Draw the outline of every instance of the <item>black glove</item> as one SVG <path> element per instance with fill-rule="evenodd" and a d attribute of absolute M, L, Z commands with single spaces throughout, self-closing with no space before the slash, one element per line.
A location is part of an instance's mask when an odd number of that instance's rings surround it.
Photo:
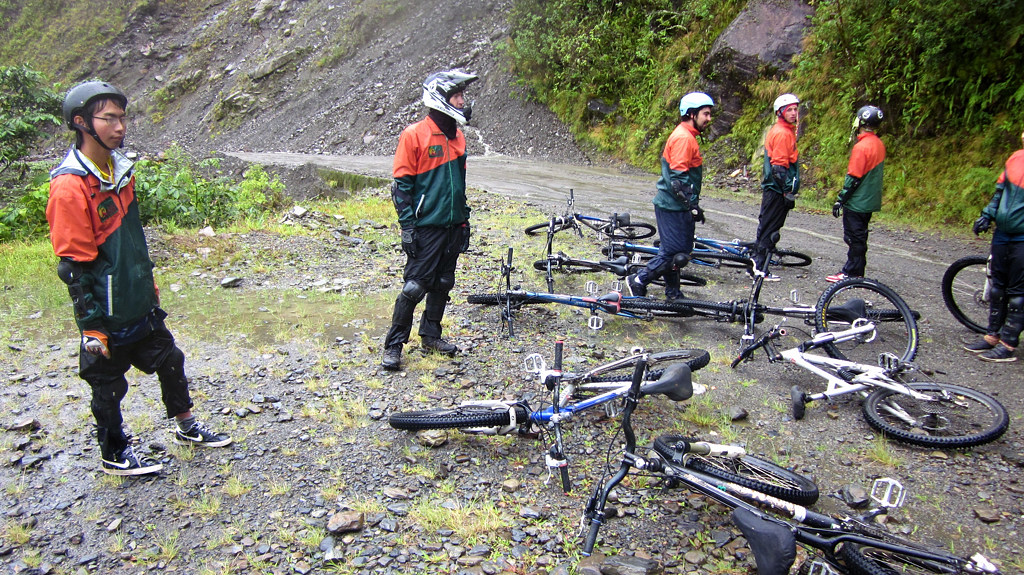
<path fill-rule="evenodd" d="M 834 218 L 838 218 L 841 216 L 844 205 L 842 201 L 836 201 L 833 205 L 832 210 L 832 214 Z"/>
<path fill-rule="evenodd" d="M 463 235 L 462 239 L 462 243 L 460 253 L 466 253 L 469 249 L 470 243 L 471 231 L 470 224 L 467 222 L 463 224 L 461 229 Z"/>
<path fill-rule="evenodd" d="M 682 206 L 684 210 L 688 210 L 692 208 L 690 200 L 692 190 L 692 185 L 684 183 L 678 180 L 671 180 L 670 182 L 671 190 Z"/>
<path fill-rule="evenodd" d="M 698 205 L 694 204 L 691 208 L 691 212 L 695 223 L 699 223 L 704 224 L 706 220 L 703 209 Z"/>
<path fill-rule="evenodd" d="M 416 258 L 416 253 L 415 240 L 416 232 L 415 227 L 411 226 L 402 228 L 401 237 L 402 250 L 406 253 L 409 258 Z"/>
<path fill-rule="evenodd" d="M 779 165 L 771 165 L 771 171 L 772 177 L 779 188 L 781 190 L 785 188 L 785 184 L 787 173 L 787 167 Z"/>
<path fill-rule="evenodd" d="M 980 233 L 989 231 L 991 224 L 991 220 L 988 216 L 983 214 L 974 221 L 972 228 L 972 230 L 975 235 L 980 235 Z"/>

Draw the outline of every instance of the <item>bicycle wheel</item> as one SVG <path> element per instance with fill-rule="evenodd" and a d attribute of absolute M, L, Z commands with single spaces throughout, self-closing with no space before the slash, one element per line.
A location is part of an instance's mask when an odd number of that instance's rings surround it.
<path fill-rule="evenodd" d="M 708 265 L 716 267 L 737 268 L 749 268 L 751 265 L 751 260 L 745 256 L 714 250 L 700 250 L 694 249 L 691 255 L 691 263 L 695 263 L 699 265 Z"/>
<path fill-rule="evenodd" d="M 631 297 L 627 298 L 623 298 L 620 304 L 621 309 L 638 315 L 647 315 L 663 317 L 686 317 L 693 316 L 694 312 L 692 308 L 684 304 L 667 301 L 637 297 Z"/>
<path fill-rule="evenodd" d="M 1009 423 L 1008 412 L 997 400 L 983 393 L 957 385 L 929 382 L 906 383 L 911 389 L 929 396 L 929 400 L 920 400 L 889 389 L 879 388 L 872 392 L 863 403 L 863 413 L 868 423 L 888 437 L 915 445 L 946 448 L 960 448 L 983 444 L 995 440 L 1005 432 Z"/>
<path fill-rule="evenodd" d="M 789 267 L 804 267 L 810 265 L 812 260 L 810 256 L 803 253 L 791 250 L 777 250 L 770 260 L 770 265 L 774 266 Z"/>
<path fill-rule="evenodd" d="M 510 420 L 508 411 L 502 411 L 479 406 L 462 406 L 454 408 L 392 413 L 389 417 L 389 423 L 393 428 L 403 430 L 456 429 L 479 427 L 495 427 L 509 425 Z M 515 405 L 517 421 L 526 421 L 528 416 L 523 406 Z"/>
<path fill-rule="evenodd" d="M 707 279 L 697 275 L 688 273 L 680 272 L 679 277 L 680 287 L 701 287 L 707 285 Z M 633 275 L 646 266 L 642 264 L 633 264 L 628 267 L 628 274 Z M 650 285 L 664 286 L 664 278 L 660 276 L 657 280 L 652 281 Z"/>
<path fill-rule="evenodd" d="M 626 226 L 616 227 L 609 236 L 613 239 L 628 240 L 643 239 L 651 237 L 656 234 L 656 229 L 654 225 L 641 222 L 637 222 Z"/>
<path fill-rule="evenodd" d="M 672 363 L 685 363 L 693 373 L 708 365 L 710 361 L 710 354 L 705 349 L 678 349 L 650 354 L 659 364 Z M 612 382 L 626 382 L 631 381 L 634 367 L 631 363 L 610 372 L 602 372 L 586 379 L 583 385 L 587 382 L 601 383 Z M 664 369 L 649 369 L 645 375 L 644 379 L 649 381 L 659 379 L 663 373 Z M 581 387 L 580 391 L 585 393 L 586 389 Z"/>
<path fill-rule="evenodd" d="M 550 220 L 542 223 L 529 226 L 524 230 L 527 235 L 531 236 L 535 235 L 546 234 L 550 225 L 551 225 Z M 565 218 L 559 218 L 560 221 L 555 224 L 554 228 L 554 232 L 560 232 L 573 227 L 573 220 L 561 221 Z"/>
<path fill-rule="evenodd" d="M 567 273 L 577 273 L 603 271 L 603 269 L 598 262 L 565 258 L 560 258 L 551 260 L 551 271 L 559 271 Z M 548 259 L 542 259 L 534 261 L 533 266 L 536 270 L 546 272 L 548 268 Z"/>
<path fill-rule="evenodd" d="M 720 456 L 704 456 L 690 454 L 683 458 L 683 466 L 718 479 L 743 486 L 777 498 L 801 505 L 810 505 L 817 501 L 819 493 L 817 486 L 810 479 L 758 458 L 747 456 L 737 459 Z M 655 439 L 654 448 L 668 462 L 678 459 L 679 453 L 675 443 L 682 441 L 692 442 L 698 439 L 674 435 L 664 435 Z"/>
<path fill-rule="evenodd" d="M 531 297 L 526 294 L 520 293 L 509 293 L 507 294 L 471 294 L 467 296 L 467 303 L 485 305 L 504 305 L 507 298 L 513 306 L 519 306 L 534 303 L 546 303 L 545 301 Z"/>
<path fill-rule="evenodd" d="M 941 292 L 945 305 L 956 320 L 974 332 L 985 334 L 987 329 L 989 310 L 988 275 L 987 256 L 967 256 L 952 263 L 945 272 L 941 284 Z"/>
<path fill-rule="evenodd" d="M 824 346 L 826 353 L 834 358 L 875 365 L 881 352 L 893 353 L 903 361 L 911 361 L 917 353 L 918 331 L 914 314 L 903 300 L 890 288 L 875 280 L 864 278 L 850 278 L 834 284 L 821 294 L 815 309 L 815 327 L 818 332 L 848 330 L 856 319 L 867 319 L 875 324 L 875 332 L 862 337 L 839 343 L 831 343 Z"/>
<path fill-rule="evenodd" d="M 957 573 L 965 573 L 960 567 L 968 564 L 967 560 L 950 557 L 948 561 L 932 561 L 921 559 L 900 551 L 889 550 L 866 544 L 847 542 L 842 545 L 838 554 L 843 564 L 855 575 L 882 575 L 940 573 L 946 574 Z M 928 550 L 938 555 L 947 555 L 944 551 Z M 903 545 L 910 545 L 905 542 L 899 541 Z"/>

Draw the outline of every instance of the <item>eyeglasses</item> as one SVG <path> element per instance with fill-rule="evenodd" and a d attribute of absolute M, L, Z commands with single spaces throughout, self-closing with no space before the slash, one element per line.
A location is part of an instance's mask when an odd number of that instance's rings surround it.
<path fill-rule="evenodd" d="M 128 118 L 125 114 L 121 116 L 93 116 L 94 120 L 95 119 L 101 120 L 105 122 L 109 125 L 113 125 L 118 123 L 124 126 L 127 126 Z"/>

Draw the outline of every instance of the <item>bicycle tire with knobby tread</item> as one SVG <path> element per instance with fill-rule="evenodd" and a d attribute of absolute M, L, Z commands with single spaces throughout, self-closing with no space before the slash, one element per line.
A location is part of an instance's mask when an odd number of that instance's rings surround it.
<path fill-rule="evenodd" d="M 868 423 L 888 437 L 915 445 L 942 448 L 964 448 L 991 442 L 1003 435 L 1009 424 L 1009 416 L 1004 406 L 995 399 L 983 393 L 966 387 L 950 384 L 930 382 L 906 383 L 909 388 L 925 393 L 945 391 L 956 395 L 957 399 L 951 407 L 948 401 L 930 402 L 918 401 L 909 396 L 887 389 L 879 388 L 872 392 L 863 402 L 863 414 Z M 942 417 L 953 427 L 953 434 L 938 433 L 943 429 L 930 432 L 926 429 L 910 429 L 900 418 L 886 418 L 885 400 L 891 399 L 915 418 Z M 957 402 L 967 402 L 969 407 L 957 406 Z M 936 426 L 942 421 L 935 418 Z"/>
<path fill-rule="evenodd" d="M 467 303 L 483 305 L 504 305 L 507 298 L 512 305 L 518 306 L 526 304 L 535 303 L 539 304 L 548 302 L 533 298 L 523 293 L 509 293 L 507 294 L 471 294 L 467 296 Z"/>
<path fill-rule="evenodd" d="M 414 431 L 436 429 L 460 429 L 480 427 L 497 427 L 509 425 L 510 421 L 508 412 L 483 407 L 467 406 L 460 406 L 455 408 L 392 413 L 389 417 L 389 424 L 396 429 Z M 515 405 L 517 421 L 526 421 L 527 415 L 526 410 L 521 406 Z"/>
<path fill-rule="evenodd" d="M 929 562 L 898 551 L 885 550 L 874 546 L 859 543 L 847 542 L 840 549 L 838 555 L 844 566 L 854 575 L 891 575 L 897 573 L 917 574 L 934 573 L 957 573 L 961 572 L 952 565 L 942 562 Z"/>
<path fill-rule="evenodd" d="M 532 236 L 541 234 L 542 233 L 546 233 L 550 225 L 550 221 L 529 226 L 524 230 L 526 235 Z M 573 227 L 573 221 L 569 220 L 555 225 L 554 233 L 560 232 Z"/>
<path fill-rule="evenodd" d="M 817 501 L 819 494 L 818 486 L 810 479 L 769 462 L 752 456 L 745 456 L 739 459 L 708 456 L 692 455 L 685 459 L 684 467 L 721 480 L 743 486 L 768 495 L 800 505 L 810 505 Z M 667 462 L 671 462 L 676 453 L 673 445 L 679 441 L 693 442 L 699 439 L 674 435 L 663 435 L 655 439 L 654 448 Z"/>
<path fill-rule="evenodd" d="M 693 309 L 687 305 L 671 301 L 658 300 L 649 298 L 626 298 L 619 303 L 622 310 L 640 314 L 640 312 L 662 317 L 689 317 L 693 315 Z"/>
<path fill-rule="evenodd" d="M 569 273 L 578 273 L 597 272 L 604 271 L 599 263 L 585 260 L 566 259 L 554 260 L 550 263 L 552 271 L 559 271 Z M 532 264 L 535 270 L 547 272 L 549 262 L 546 258 L 541 260 L 537 260 Z"/>
<path fill-rule="evenodd" d="M 632 240 L 649 238 L 656 234 L 656 229 L 654 225 L 642 222 L 636 222 L 626 226 L 621 226 L 614 229 L 611 234 L 605 232 L 605 235 L 612 239 L 623 240 Z"/>
<path fill-rule="evenodd" d="M 672 363 L 684 363 L 689 367 L 691 372 L 695 372 L 710 364 L 710 353 L 704 349 L 690 348 L 664 351 L 651 354 L 657 356 L 659 364 Z M 627 365 L 620 369 L 621 373 L 609 373 L 591 377 L 586 380 L 595 383 L 618 382 L 631 382 L 633 366 Z M 645 380 L 652 381 L 659 379 L 664 372 L 664 369 L 650 369 L 645 375 Z"/>
<path fill-rule="evenodd" d="M 702 265 L 693 260 L 698 260 L 708 265 L 715 266 L 714 262 L 717 261 L 719 266 L 729 268 L 749 268 L 752 264 L 750 258 L 740 255 L 713 250 L 709 251 L 700 251 L 694 250 L 691 254 L 691 264 Z"/>
<path fill-rule="evenodd" d="M 812 259 L 809 255 L 793 250 L 776 250 L 770 260 L 771 266 L 792 267 L 804 267 L 812 264 Z"/>
<path fill-rule="evenodd" d="M 946 269 L 941 282 L 941 293 L 946 307 L 957 321 L 974 332 L 983 334 L 987 332 L 988 303 L 978 296 L 984 289 L 985 285 L 971 285 L 987 279 L 987 256 L 966 256 L 955 261 Z M 968 275 L 972 278 L 968 283 L 963 297 L 957 298 L 957 291 L 963 292 L 965 288 L 957 289 L 956 284 L 959 275 L 961 283 Z M 981 270 L 974 270 L 978 266 Z"/>
<path fill-rule="evenodd" d="M 867 306 L 866 319 L 873 321 L 877 328 L 871 341 L 861 338 L 846 342 L 825 344 L 823 348 L 830 357 L 874 365 L 881 352 L 893 353 L 903 361 L 909 362 L 915 357 L 919 338 L 914 313 L 903 299 L 892 289 L 876 280 L 856 277 L 849 278 L 833 284 L 821 294 L 815 308 L 815 328 L 819 333 L 829 331 L 841 331 L 850 327 L 850 322 L 844 318 L 837 318 L 828 312 L 830 308 L 848 302 L 844 297 L 857 296 L 850 299 L 864 300 L 863 296 L 872 296 Z M 862 350 L 865 345 L 870 346 Z"/>

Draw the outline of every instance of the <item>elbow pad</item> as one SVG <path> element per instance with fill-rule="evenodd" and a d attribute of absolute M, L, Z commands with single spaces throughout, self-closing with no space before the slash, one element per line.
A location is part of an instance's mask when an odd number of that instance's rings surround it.
<path fill-rule="evenodd" d="M 673 193 L 682 204 L 684 209 L 689 209 L 691 202 L 693 186 L 689 184 L 681 182 L 683 181 L 673 179 L 670 183 Z"/>
<path fill-rule="evenodd" d="M 62 258 L 58 264 L 57 269 L 57 275 L 68 287 L 69 294 L 72 300 L 76 316 L 80 320 L 89 316 L 92 311 L 92 306 L 81 282 L 81 280 L 85 273 L 85 266 L 81 263 L 66 258 Z"/>

